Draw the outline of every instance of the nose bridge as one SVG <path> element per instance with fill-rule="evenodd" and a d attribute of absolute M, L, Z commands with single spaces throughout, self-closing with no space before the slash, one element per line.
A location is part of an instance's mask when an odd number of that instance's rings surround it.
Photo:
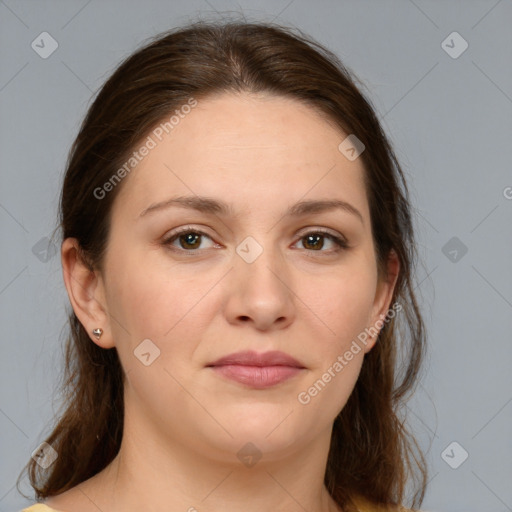
<path fill-rule="evenodd" d="M 289 323 L 293 317 L 293 294 L 287 284 L 289 273 L 278 247 L 273 243 L 271 234 L 265 233 L 252 236 L 248 236 L 238 244 L 231 274 L 232 286 L 227 313 L 233 322 L 251 319 L 256 327 L 263 329 L 267 328 L 277 321 L 282 326 Z"/>
<path fill-rule="evenodd" d="M 286 274 L 286 270 L 279 250 L 272 241 L 271 233 L 256 235 L 258 239 L 252 236 L 248 236 L 236 246 L 237 259 L 234 268 L 239 270 L 247 284 L 259 284 L 261 288 L 271 286 L 281 289 L 284 285 L 279 277 L 284 278 Z"/>

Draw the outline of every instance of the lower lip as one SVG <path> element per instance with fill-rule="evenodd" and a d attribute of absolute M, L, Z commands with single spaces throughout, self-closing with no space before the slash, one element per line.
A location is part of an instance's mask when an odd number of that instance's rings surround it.
<path fill-rule="evenodd" d="M 257 389 L 264 389 L 278 384 L 287 380 L 301 372 L 301 368 L 286 366 L 267 366 L 263 367 L 240 365 L 222 365 L 212 367 L 213 370 L 227 378 Z"/>

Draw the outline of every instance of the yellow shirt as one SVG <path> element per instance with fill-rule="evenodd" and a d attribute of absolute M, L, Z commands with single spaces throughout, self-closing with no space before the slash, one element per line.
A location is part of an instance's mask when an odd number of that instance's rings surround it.
<path fill-rule="evenodd" d="M 22 512 L 59 512 L 43 504 L 36 504 L 22 510 Z"/>
<path fill-rule="evenodd" d="M 377 512 L 380 510 L 384 511 L 384 508 L 378 507 L 377 508 L 373 507 L 365 500 L 357 500 L 356 504 L 360 512 Z M 51 508 L 46 505 L 42 504 L 36 504 L 22 510 L 22 512 L 60 512 Z M 401 508 L 402 511 L 406 511 L 406 509 Z"/>

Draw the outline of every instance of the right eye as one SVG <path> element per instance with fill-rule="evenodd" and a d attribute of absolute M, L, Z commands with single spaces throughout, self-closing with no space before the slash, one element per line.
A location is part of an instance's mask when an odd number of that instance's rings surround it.
<path fill-rule="evenodd" d="M 186 227 L 170 233 L 163 241 L 162 244 L 169 247 L 173 250 L 188 252 L 193 252 L 201 248 L 202 237 L 205 237 L 211 240 L 210 236 L 200 230 Z M 174 242 L 178 242 L 180 247 L 174 246 Z"/>

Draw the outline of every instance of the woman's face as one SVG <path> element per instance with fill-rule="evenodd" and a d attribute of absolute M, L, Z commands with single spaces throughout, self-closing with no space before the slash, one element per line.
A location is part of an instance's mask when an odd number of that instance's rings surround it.
<path fill-rule="evenodd" d="M 290 453 L 319 439 L 328 440 L 333 422 L 354 388 L 365 355 L 373 342 L 361 343 L 361 333 L 374 325 L 389 308 L 394 279 L 379 281 L 360 157 L 351 161 L 337 148 L 346 136 L 305 105 L 284 97 L 226 94 L 199 101 L 196 107 L 182 110 L 177 124 L 167 134 L 161 129 L 150 133 L 149 151 L 125 179 L 113 206 L 109 243 L 95 296 L 105 309 L 105 317 L 97 320 L 105 332 L 98 345 L 116 347 L 125 373 L 126 420 L 144 436 L 150 432 L 176 446 L 186 447 L 204 456 L 230 460 L 241 450 L 260 452 L 269 459 Z M 241 359 L 235 354 L 250 351 L 259 355 L 276 350 L 296 360 L 295 366 L 281 356 L 255 361 Z M 342 207 L 313 207 L 316 201 L 339 201 Z M 213 365 L 217 361 L 235 353 L 234 357 Z M 397 262 L 389 268 L 396 274 Z"/>

